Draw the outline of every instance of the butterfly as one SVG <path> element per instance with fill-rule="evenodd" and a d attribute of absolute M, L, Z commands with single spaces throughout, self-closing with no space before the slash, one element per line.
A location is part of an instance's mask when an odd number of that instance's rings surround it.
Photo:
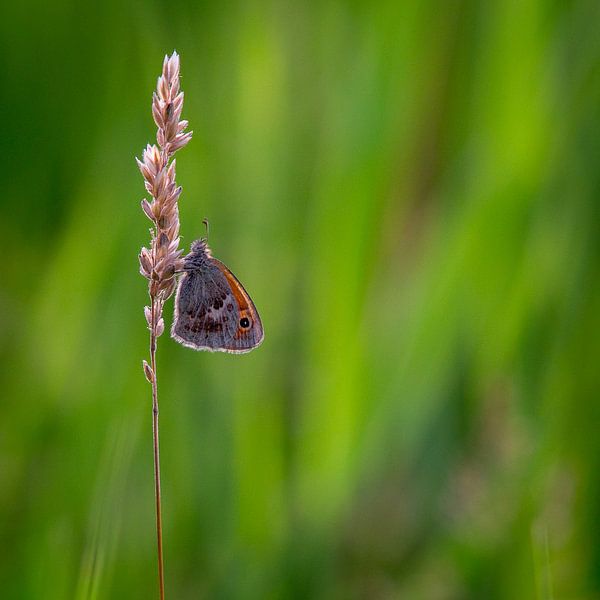
<path fill-rule="evenodd" d="M 251 298 L 238 280 L 224 264 L 212 256 L 207 240 L 203 238 L 192 243 L 190 253 L 184 258 L 183 273 L 178 283 L 175 301 L 175 311 L 174 320 L 171 330 L 171 337 L 183 345 L 197 350 L 220 351 L 231 353 L 247 353 L 262 343 L 264 336 L 264 332 L 259 314 Z"/>

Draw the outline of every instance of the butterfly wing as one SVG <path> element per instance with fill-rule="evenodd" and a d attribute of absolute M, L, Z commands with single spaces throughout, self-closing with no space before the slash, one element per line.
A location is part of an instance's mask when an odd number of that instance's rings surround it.
<path fill-rule="evenodd" d="M 247 352 L 261 344 L 264 338 L 264 332 L 261 320 L 257 310 L 249 295 L 239 281 L 228 268 L 220 261 L 211 257 L 211 264 L 217 267 L 226 280 L 230 291 L 234 299 L 234 306 L 238 315 L 236 331 L 228 343 L 224 350 L 229 352 L 240 353 Z M 229 303 L 226 308 L 229 310 Z"/>
<path fill-rule="evenodd" d="M 264 335 L 260 318 L 252 300 L 236 278 L 223 263 L 211 257 L 202 268 L 186 272 L 180 280 L 175 301 L 175 318 L 171 333 L 173 338 L 184 345 L 198 350 L 221 351 L 235 353 L 242 353 L 250 351 L 261 343 Z"/>

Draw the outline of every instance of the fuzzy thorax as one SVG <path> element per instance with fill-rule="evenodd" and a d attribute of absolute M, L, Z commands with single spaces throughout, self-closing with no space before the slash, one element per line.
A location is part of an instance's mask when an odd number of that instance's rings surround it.
<path fill-rule="evenodd" d="M 205 266 L 212 255 L 206 239 L 202 238 L 193 242 L 191 245 L 191 250 L 189 254 L 184 257 L 184 271 L 196 270 Z"/>

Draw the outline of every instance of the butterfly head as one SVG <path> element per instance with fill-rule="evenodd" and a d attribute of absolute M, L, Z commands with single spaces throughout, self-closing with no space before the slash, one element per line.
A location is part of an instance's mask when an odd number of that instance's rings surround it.
<path fill-rule="evenodd" d="M 212 256 L 210 248 L 208 246 L 206 237 L 195 241 L 191 245 L 191 251 L 184 259 L 184 270 L 194 270 L 203 267 Z"/>

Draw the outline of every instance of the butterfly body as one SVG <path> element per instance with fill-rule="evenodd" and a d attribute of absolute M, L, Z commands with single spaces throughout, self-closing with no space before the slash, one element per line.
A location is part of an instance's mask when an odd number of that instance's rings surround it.
<path fill-rule="evenodd" d="M 198 350 L 219 351 L 234 353 L 245 353 L 260 345 L 264 337 L 262 325 L 258 312 L 251 299 L 239 281 L 224 264 L 212 256 L 205 239 L 193 242 L 191 251 L 184 259 L 184 273 L 179 281 L 175 302 L 175 317 L 170 336 L 185 346 Z"/>

